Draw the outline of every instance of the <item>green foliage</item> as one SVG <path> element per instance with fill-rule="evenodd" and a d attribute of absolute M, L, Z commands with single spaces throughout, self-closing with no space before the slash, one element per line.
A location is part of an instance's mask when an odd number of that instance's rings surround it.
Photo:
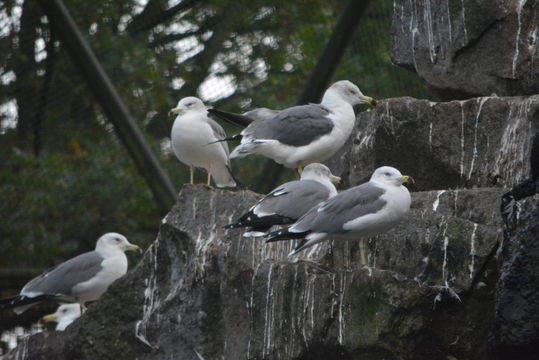
<path fill-rule="evenodd" d="M 0 249 L 11 257 L 1 259 L 4 266 L 19 264 L 38 266 L 46 266 L 93 247 L 98 236 L 108 231 L 122 232 L 136 244 L 148 244 L 155 238 L 159 220 L 152 197 L 125 150 L 118 141 L 108 120 L 104 117 L 76 67 L 34 0 L 0 2 L 0 49 L 5 56 L 0 57 L 0 104 L 17 104 L 16 128 L 0 130 L 0 215 Z M 183 96 L 201 95 L 201 84 L 211 77 L 232 79 L 233 92 L 209 105 L 232 111 L 244 111 L 252 107 L 284 108 L 295 104 L 346 2 L 340 0 L 276 1 L 250 0 L 217 0 L 203 1 L 183 0 L 171 6 L 168 1 L 63 0 L 151 145 L 160 158 L 177 189 L 188 180 L 188 169 L 162 148 L 173 122 L 166 114 Z M 349 79 L 359 84 L 365 93 L 378 98 L 404 95 L 421 96 L 427 92 L 413 75 L 391 65 L 388 56 L 391 0 L 373 2 L 336 74 L 335 79 Z M 240 181 L 249 186 L 255 183 L 264 167 L 265 159 L 253 157 L 233 161 L 233 169 Z M 298 177 L 294 171 L 287 170 L 281 181 Z M 237 133 L 241 130 L 223 123 L 228 134 Z M 205 182 L 206 174 L 197 171 L 196 182 Z M 0 110 L 0 122 L 10 118 Z M 214 90 L 226 91 L 216 84 Z"/>
<path fill-rule="evenodd" d="M 102 145 L 89 142 L 80 144 L 74 140 L 70 141 L 71 153 L 44 153 L 38 158 L 25 153 L 14 154 L 0 171 L 0 213 L 0 237 L 2 241 L 2 253 L 11 255 L 2 259 L 2 266 L 25 264 L 35 267 L 47 267 L 78 252 L 94 248 L 96 239 L 105 232 L 114 231 L 126 234 L 132 242 L 146 246 L 155 236 L 155 226 L 159 221 L 151 195 L 122 147 L 109 135 L 106 151 Z"/>

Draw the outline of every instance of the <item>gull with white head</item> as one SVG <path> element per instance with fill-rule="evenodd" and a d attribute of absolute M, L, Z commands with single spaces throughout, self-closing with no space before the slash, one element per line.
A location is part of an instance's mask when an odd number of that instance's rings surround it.
<path fill-rule="evenodd" d="M 189 166 L 190 172 L 190 183 L 193 184 L 194 180 L 194 167 L 204 168 L 208 173 L 207 183 L 209 186 L 211 177 L 218 187 L 235 187 L 236 185 L 230 169 L 230 165 L 228 145 L 224 142 L 216 143 L 219 139 L 226 137 L 224 130 L 218 123 L 208 117 L 206 107 L 200 99 L 195 97 L 185 97 L 178 102 L 177 107 L 170 110 L 170 114 L 178 114 L 174 122 L 171 133 L 172 148 L 177 158 L 183 163 Z"/>
<path fill-rule="evenodd" d="M 340 178 L 332 174 L 329 168 L 322 164 L 316 163 L 312 163 L 305 167 L 302 172 L 300 180 L 288 182 L 277 187 L 260 200 L 235 222 L 224 227 L 227 228 L 249 227 L 248 231 L 242 235 L 248 237 L 253 237 L 262 236 L 274 225 L 281 225 L 293 223 L 313 207 L 333 196 L 338 194 L 334 184 L 340 182 Z"/>
<path fill-rule="evenodd" d="M 80 317 L 82 313 L 80 304 L 76 303 L 72 303 L 70 304 L 64 304 L 60 305 L 54 313 L 46 315 L 41 319 L 45 322 L 56 322 L 57 324 L 55 330 L 58 331 L 64 331 L 66 327 L 70 325 L 73 321 Z"/>
<path fill-rule="evenodd" d="M 269 242 L 292 239 L 301 239 L 300 243 L 288 256 L 293 256 L 305 249 L 323 241 L 331 239 L 344 240 L 372 237 L 385 232 L 397 225 L 409 212 L 411 201 L 410 193 L 403 183 L 414 182 L 410 176 L 403 176 L 400 171 L 392 167 L 384 166 L 375 170 L 369 182 L 356 186 L 344 191 L 313 208 L 295 223 L 286 229 L 273 232 L 267 235 Z M 360 246 L 362 265 L 366 265 L 362 242 Z"/>
<path fill-rule="evenodd" d="M 85 303 L 97 300 L 113 282 L 126 274 L 128 266 L 127 258 L 124 252 L 131 250 L 141 250 L 138 246 L 130 243 L 124 236 L 118 233 L 107 233 L 97 240 L 95 250 L 81 254 L 60 264 L 29 281 L 15 297 L 0 299 L 0 309 L 14 308 L 15 312 L 20 313 L 24 311 L 29 307 L 43 301 L 50 300 L 60 302 L 78 302 L 83 308 Z"/>
<path fill-rule="evenodd" d="M 248 121 L 253 121 L 240 134 L 223 140 L 241 139 L 240 145 L 236 147 L 230 156 L 231 158 L 242 157 L 253 154 L 265 156 L 289 168 L 300 168 L 314 162 L 322 162 L 328 159 L 342 147 L 352 132 L 355 122 L 354 105 L 365 103 L 374 106 L 377 102 L 370 97 L 364 95 L 356 85 L 349 81 L 343 80 L 335 83 L 326 90 L 320 104 L 313 104 L 296 106 L 279 111 L 264 109 L 256 109 L 243 115 L 228 113 L 214 109 L 207 110 L 212 114 L 227 120 L 238 122 L 238 117 L 246 117 Z"/>

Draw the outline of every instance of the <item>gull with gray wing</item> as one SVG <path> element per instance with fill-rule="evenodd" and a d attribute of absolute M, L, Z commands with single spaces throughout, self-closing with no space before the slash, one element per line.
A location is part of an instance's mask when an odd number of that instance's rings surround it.
<path fill-rule="evenodd" d="M 84 306 L 85 303 L 97 300 L 115 280 L 126 274 L 128 265 L 127 258 L 124 252 L 130 250 L 141 250 L 138 246 L 130 243 L 123 235 L 116 233 L 108 233 L 98 238 L 95 250 L 77 256 L 60 264 L 31 280 L 22 288 L 19 295 L 8 298 L 0 299 L 0 309 L 14 308 L 15 312 L 20 313 L 24 311 L 29 307 L 43 301 L 50 300 L 61 302 L 76 302 Z"/>
<path fill-rule="evenodd" d="M 209 186 L 212 177 L 217 187 L 234 187 L 237 186 L 230 170 L 229 150 L 226 142 L 216 143 L 219 139 L 226 137 L 224 130 L 219 124 L 207 116 L 207 111 L 202 101 L 195 97 L 186 97 L 179 101 L 177 107 L 170 110 L 170 113 L 178 115 L 174 122 L 171 133 L 172 148 L 177 158 L 183 163 L 189 166 L 190 172 L 190 183 L 193 184 L 194 180 L 194 167 L 200 167 L 205 169 L 208 173 L 207 183 Z"/>
<path fill-rule="evenodd" d="M 369 182 L 346 190 L 313 208 L 295 223 L 286 229 L 273 232 L 267 235 L 269 242 L 292 239 L 301 239 L 300 243 L 288 256 L 292 256 L 305 249 L 325 240 L 334 239 L 353 239 L 376 236 L 389 230 L 399 223 L 409 211 L 411 202 L 410 193 L 403 183 L 414 181 L 411 177 L 402 175 L 397 169 L 387 166 L 376 169 Z M 360 243 L 361 259 L 362 265 L 366 264 L 362 243 Z"/>
<path fill-rule="evenodd" d="M 322 162 L 328 159 L 342 147 L 350 135 L 355 123 L 354 105 L 365 103 L 375 106 L 376 102 L 371 98 L 362 94 L 358 87 L 349 81 L 343 80 L 335 83 L 326 90 L 320 104 L 301 105 L 278 111 L 266 109 L 257 109 L 243 115 L 233 114 L 214 109 L 209 112 L 227 120 L 238 122 L 238 118 L 243 116 L 253 122 L 238 135 L 224 140 L 241 139 L 241 143 L 231 153 L 230 158 L 243 157 L 252 154 L 258 154 L 272 159 L 278 163 L 290 168 L 300 168 L 314 162 Z"/>
<path fill-rule="evenodd" d="M 229 229 L 241 227 L 251 227 L 242 235 L 245 237 L 253 237 L 262 236 L 274 225 L 281 225 L 293 223 L 313 207 L 333 196 L 338 194 L 334 184 L 339 182 L 340 178 L 331 174 L 331 171 L 325 165 L 317 163 L 312 163 L 305 167 L 301 175 L 300 180 L 288 182 L 279 186 L 273 190 L 251 207 L 248 212 L 243 215 L 234 223 L 224 226 Z"/>
<path fill-rule="evenodd" d="M 46 315 L 41 319 L 45 322 L 56 322 L 57 324 L 55 330 L 58 331 L 63 331 L 75 320 L 80 317 L 82 313 L 80 304 L 76 303 L 70 304 L 64 304 L 60 305 L 54 313 Z"/>

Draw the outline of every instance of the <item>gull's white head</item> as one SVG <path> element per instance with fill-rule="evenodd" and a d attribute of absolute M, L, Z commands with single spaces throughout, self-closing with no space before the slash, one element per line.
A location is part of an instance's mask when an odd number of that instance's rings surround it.
<path fill-rule="evenodd" d="M 356 85 L 351 82 L 347 80 L 342 80 L 336 82 L 327 89 L 322 102 L 330 97 L 336 96 L 353 106 L 359 104 L 365 103 L 371 106 L 376 106 L 376 102 L 373 98 L 364 95 Z"/>
<path fill-rule="evenodd" d="M 370 181 L 376 182 L 378 183 L 396 186 L 400 186 L 404 183 L 415 183 L 412 177 L 406 175 L 402 175 L 400 171 L 395 168 L 388 166 L 384 166 L 375 170 L 371 177 Z"/>
<path fill-rule="evenodd" d="M 96 251 L 103 253 L 117 252 L 134 251 L 141 251 L 141 249 L 136 245 L 129 243 L 125 236 L 118 233 L 111 232 L 103 235 L 98 240 L 96 246 Z"/>
<path fill-rule="evenodd" d="M 178 102 L 177 106 L 169 111 L 169 115 L 174 114 L 182 115 L 186 113 L 191 111 L 202 112 L 206 113 L 206 108 L 202 100 L 196 97 L 185 97 Z"/>
<path fill-rule="evenodd" d="M 342 180 L 340 177 L 333 175 L 328 167 L 320 163 L 311 163 L 304 168 L 301 174 L 301 180 L 307 179 L 311 179 L 315 180 L 322 179 L 326 179 L 333 183 L 338 183 Z"/>
<path fill-rule="evenodd" d="M 56 331 L 62 331 L 75 320 L 81 316 L 81 308 L 79 303 L 75 303 L 71 304 L 66 304 L 60 305 L 54 314 L 45 315 L 42 319 L 45 322 L 57 322 Z"/>

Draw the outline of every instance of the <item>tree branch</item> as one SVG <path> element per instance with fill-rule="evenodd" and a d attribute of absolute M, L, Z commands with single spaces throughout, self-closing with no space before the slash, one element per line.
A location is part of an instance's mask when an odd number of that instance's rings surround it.
<path fill-rule="evenodd" d="M 189 9 L 194 6 L 197 0 L 184 0 L 168 9 L 156 13 L 157 6 L 156 6 L 155 0 L 150 0 L 143 11 L 138 15 L 134 17 L 127 27 L 127 33 L 132 36 L 135 36 L 143 32 L 149 31 L 158 25 L 169 20 L 178 13 Z"/>

